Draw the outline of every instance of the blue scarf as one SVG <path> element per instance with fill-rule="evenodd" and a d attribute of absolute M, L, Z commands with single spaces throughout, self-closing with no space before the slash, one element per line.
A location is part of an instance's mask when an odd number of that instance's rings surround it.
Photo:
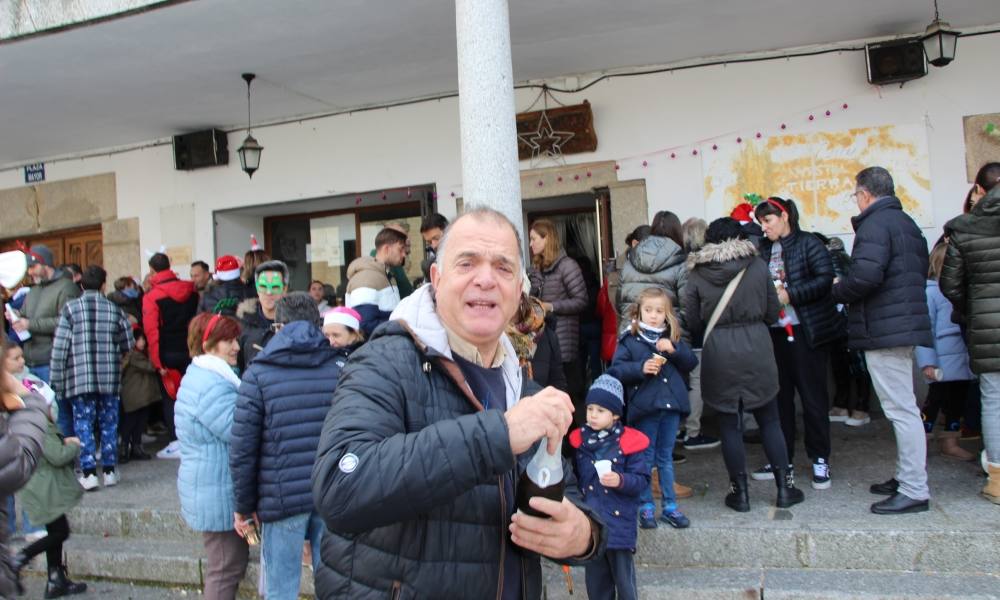
<path fill-rule="evenodd" d="M 581 428 L 582 448 L 600 458 L 606 456 L 609 450 L 613 449 L 618 443 L 624 428 L 620 420 L 614 423 L 610 429 L 596 430 L 585 424 Z"/>

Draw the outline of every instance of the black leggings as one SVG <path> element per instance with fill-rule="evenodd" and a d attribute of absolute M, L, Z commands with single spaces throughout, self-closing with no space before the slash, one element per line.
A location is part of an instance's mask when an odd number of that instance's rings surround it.
<path fill-rule="evenodd" d="M 45 551 L 48 569 L 62 567 L 62 554 L 63 544 L 68 538 L 70 534 L 69 524 L 65 515 L 61 515 L 57 519 L 46 525 L 47 534 L 48 535 L 22 548 L 22 552 L 29 560 Z"/>
<path fill-rule="evenodd" d="M 144 433 L 149 420 L 150 406 L 146 406 L 135 411 L 123 413 L 120 421 L 119 430 L 119 434 L 124 444 L 132 444 L 133 446 L 141 448 L 142 444 L 142 434 Z"/>
<path fill-rule="evenodd" d="M 959 431 L 971 380 L 957 380 L 959 381 L 936 382 L 929 383 L 928 393 L 923 410 L 925 428 L 928 433 L 932 430 L 940 411 L 944 413 L 946 423 L 945 427 L 946 431 Z"/>
<path fill-rule="evenodd" d="M 719 413 L 723 457 L 730 478 L 735 479 L 739 474 L 747 475 L 746 457 L 742 434 L 742 420 L 743 404 L 740 400 L 738 413 Z M 772 466 L 784 468 L 788 463 L 788 459 L 784 436 L 781 428 L 777 403 L 775 399 L 762 406 L 751 411 L 759 425 L 765 452 L 769 461 Z"/>

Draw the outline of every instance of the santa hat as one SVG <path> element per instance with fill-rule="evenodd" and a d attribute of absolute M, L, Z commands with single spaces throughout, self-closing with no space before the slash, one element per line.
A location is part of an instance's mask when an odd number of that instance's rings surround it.
<path fill-rule="evenodd" d="M 241 271 L 239 261 L 235 256 L 229 255 L 225 255 L 218 258 L 216 262 L 214 278 L 220 281 L 231 281 L 239 278 Z"/>
<path fill-rule="evenodd" d="M 251 245 L 250 251 L 256 251 L 263 250 L 259 244 L 255 235 L 251 233 L 250 237 Z"/>
<path fill-rule="evenodd" d="M 731 212 L 730 217 L 738 221 L 742 224 L 750 223 L 753 219 L 752 215 L 754 208 L 750 203 L 746 202 L 737 205 Z"/>
<path fill-rule="evenodd" d="M 340 324 L 345 326 L 354 331 L 360 330 L 361 315 L 356 310 L 346 307 L 335 307 L 324 314 L 323 326 L 334 324 Z"/>

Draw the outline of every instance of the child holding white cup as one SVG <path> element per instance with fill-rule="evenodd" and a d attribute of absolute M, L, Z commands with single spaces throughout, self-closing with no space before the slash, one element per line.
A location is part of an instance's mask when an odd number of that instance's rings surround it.
<path fill-rule="evenodd" d="M 639 507 L 641 492 L 649 486 L 650 474 L 645 462 L 643 452 L 649 444 L 648 438 L 638 430 L 623 425 L 621 421 L 623 406 L 623 386 L 618 380 L 608 375 L 602 375 L 595 380 L 586 397 L 586 424 L 570 432 L 569 442 L 576 450 L 575 456 L 579 487 L 585 502 L 603 518 L 607 531 L 607 550 L 604 557 L 588 564 L 586 568 L 586 583 L 589 598 L 608 598 L 617 596 L 620 600 L 637 598 L 635 571 L 633 559 L 638 533 L 635 516 Z"/>

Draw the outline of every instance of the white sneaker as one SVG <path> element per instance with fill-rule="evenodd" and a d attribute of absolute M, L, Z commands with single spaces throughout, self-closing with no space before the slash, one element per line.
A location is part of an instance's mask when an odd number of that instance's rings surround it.
<path fill-rule="evenodd" d="M 115 471 L 107 472 L 103 473 L 103 487 L 110 487 L 116 485 L 119 481 L 119 477 L 116 470 Z"/>
<path fill-rule="evenodd" d="M 79 482 L 85 491 L 91 491 L 97 489 L 99 485 L 98 479 L 96 474 L 92 474 L 83 476 L 78 479 Z"/>
<path fill-rule="evenodd" d="M 26 533 L 24 537 L 26 542 L 30 544 L 35 542 L 47 536 L 47 530 L 42 529 L 40 530 L 34 531 Z"/>
<path fill-rule="evenodd" d="M 828 417 L 830 422 L 844 422 L 850 417 L 848 410 L 843 408 L 833 407 L 829 413 Z"/>
<path fill-rule="evenodd" d="M 871 419 L 868 413 L 863 411 L 852 411 L 851 415 L 843 422 L 848 426 L 858 427 L 866 425 L 870 423 Z"/>
<path fill-rule="evenodd" d="M 831 482 L 830 469 L 828 463 L 822 458 L 813 463 L 813 471 L 812 486 L 814 489 L 821 490 L 827 489 L 831 487 Z"/>
<path fill-rule="evenodd" d="M 170 443 L 156 454 L 157 458 L 164 459 L 181 459 L 180 450 L 180 444 L 178 440 L 170 442 Z"/>

